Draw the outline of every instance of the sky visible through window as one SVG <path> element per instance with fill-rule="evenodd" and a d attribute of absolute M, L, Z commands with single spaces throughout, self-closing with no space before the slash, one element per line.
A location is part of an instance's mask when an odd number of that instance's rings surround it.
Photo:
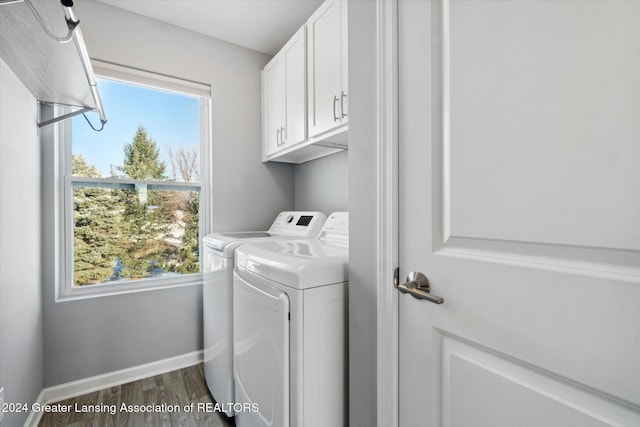
<path fill-rule="evenodd" d="M 182 147 L 199 151 L 200 141 L 199 98 L 191 96 L 162 91 L 105 79 L 98 79 L 98 86 L 108 121 L 102 132 L 96 132 L 89 127 L 82 115 L 74 117 L 72 125 L 72 150 L 74 155 L 82 155 L 88 163 L 95 166 L 100 172 L 102 177 L 110 177 L 110 166 L 122 166 L 124 145 L 131 142 L 139 126 L 144 125 L 151 139 L 155 140 L 162 159 L 166 164 L 170 164 L 167 154 L 170 146 L 174 151 Z M 88 117 L 96 127 L 100 125 L 96 114 L 89 112 Z"/>

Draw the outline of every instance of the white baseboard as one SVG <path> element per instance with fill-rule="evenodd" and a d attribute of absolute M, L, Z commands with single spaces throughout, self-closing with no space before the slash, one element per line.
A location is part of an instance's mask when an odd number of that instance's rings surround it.
<path fill-rule="evenodd" d="M 40 421 L 42 414 L 41 412 L 30 411 L 28 416 L 24 424 L 24 427 L 37 427 Z M 44 388 L 39 394 L 34 404 L 38 404 L 41 405 L 45 403 L 44 395 L 45 391 Z"/>
<path fill-rule="evenodd" d="M 129 368 L 54 386 L 43 389 L 39 395 L 35 403 L 43 404 L 55 402 L 69 398 L 89 393 L 114 386 L 119 385 L 183 368 L 203 362 L 203 350 L 198 351 Z M 36 413 L 31 411 L 23 427 L 36 427 L 40 420 L 42 413 Z"/>

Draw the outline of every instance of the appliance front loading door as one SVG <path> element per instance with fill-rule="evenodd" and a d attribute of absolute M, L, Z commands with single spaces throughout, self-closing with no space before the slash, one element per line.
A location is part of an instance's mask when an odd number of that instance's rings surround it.
<path fill-rule="evenodd" d="M 285 293 L 273 288 L 265 286 L 256 287 L 234 274 L 233 290 L 234 294 L 233 302 L 234 320 L 233 326 L 234 338 L 234 375 L 236 383 L 236 406 L 243 405 L 242 409 L 236 412 L 236 425 L 240 427 L 245 426 L 289 426 L 289 298 Z"/>

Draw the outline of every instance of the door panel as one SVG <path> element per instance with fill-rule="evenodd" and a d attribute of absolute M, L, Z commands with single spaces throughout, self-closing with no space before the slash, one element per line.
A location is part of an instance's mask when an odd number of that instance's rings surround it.
<path fill-rule="evenodd" d="M 638 415 L 598 394 L 597 391 L 578 387 L 565 380 L 555 378 L 551 373 L 539 371 L 501 354 L 479 347 L 453 336 L 442 335 L 442 368 L 445 388 L 441 392 L 444 398 L 442 403 L 444 415 L 443 425 L 454 426 L 473 426 L 480 419 L 487 420 L 487 425 L 494 427 L 513 427 L 513 420 L 519 420 L 517 425 L 521 427 L 528 426 L 562 427 L 569 425 L 592 426 L 605 426 L 617 424 L 614 420 L 627 419 L 640 422 Z M 496 411 L 486 411 L 486 408 L 496 408 Z M 525 418 L 520 414 L 529 414 Z"/>
<path fill-rule="evenodd" d="M 638 192 L 628 182 L 640 182 L 640 145 L 637 138 L 640 133 L 640 43 L 635 2 L 612 4 L 600 1 L 539 2 L 452 1 L 444 11 L 445 54 L 448 58 L 448 78 L 442 81 L 447 104 L 444 147 L 448 160 L 444 185 L 450 199 L 449 217 L 451 236 L 636 250 L 640 250 L 640 209 L 617 209 L 629 206 L 628 200 L 638 200 Z"/>
<path fill-rule="evenodd" d="M 266 146 L 263 154 L 267 156 L 278 151 L 281 141 L 280 130 L 284 123 L 284 101 L 285 79 L 284 65 L 282 57 L 276 57 L 265 68 L 263 72 L 263 81 L 264 111 L 265 111 L 263 136 L 266 140 Z"/>
<path fill-rule="evenodd" d="M 640 2 L 589 1 L 444 1 L 422 2 L 399 1 L 399 250 L 401 279 L 414 269 L 428 276 L 433 293 L 446 299 L 441 306 L 402 294 L 399 299 L 400 426 L 487 426 L 540 425 L 561 426 L 640 425 L 640 235 L 639 216 L 640 149 L 636 139 L 640 132 L 640 34 L 636 28 L 640 18 Z"/>
<path fill-rule="evenodd" d="M 312 16 L 307 24 L 308 38 L 309 45 L 308 50 L 308 63 L 309 79 L 308 84 L 309 110 L 308 114 L 309 136 L 315 136 L 340 125 L 342 122 L 334 119 L 340 115 L 339 102 L 334 102 L 334 97 L 341 97 L 341 1 L 329 0 L 322 5 Z"/>
<path fill-rule="evenodd" d="M 305 27 L 303 26 L 292 38 L 285 49 L 284 57 L 285 65 L 286 98 L 285 107 L 285 127 L 283 140 L 288 147 L 299 142 L 306 140 L 306 124 L 307 120 L 306 111 L 306 46 Z"/>

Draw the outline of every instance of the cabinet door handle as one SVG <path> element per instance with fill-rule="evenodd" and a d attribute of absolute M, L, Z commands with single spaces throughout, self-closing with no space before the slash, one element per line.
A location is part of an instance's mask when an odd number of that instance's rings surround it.
<path fill-rule="evenodd" d="M 338 97 L 334 95 L 333 100 L 333 110 L 334 122 L 338 121 L 340 118 L 337 117 L 336 112 L 336 103 L 337 103 L 339 99 Z"/>
<path fill-rule="evenodd" d="M 279 127 L 276 132 L 276 139 L 277 147 L 280 147 L 281 145 L 280 138 L 281 140 L 281 130 Z"/>
<path fill-rule="evenodd" d="M 347 96 L 347 95 L 343 90 L 341 93 L 340 105 L 341 107 L 341 112 L 342 118 L 347 117 L 347 115 L 348 114 L 344 113 L 344 100 Z"/>

